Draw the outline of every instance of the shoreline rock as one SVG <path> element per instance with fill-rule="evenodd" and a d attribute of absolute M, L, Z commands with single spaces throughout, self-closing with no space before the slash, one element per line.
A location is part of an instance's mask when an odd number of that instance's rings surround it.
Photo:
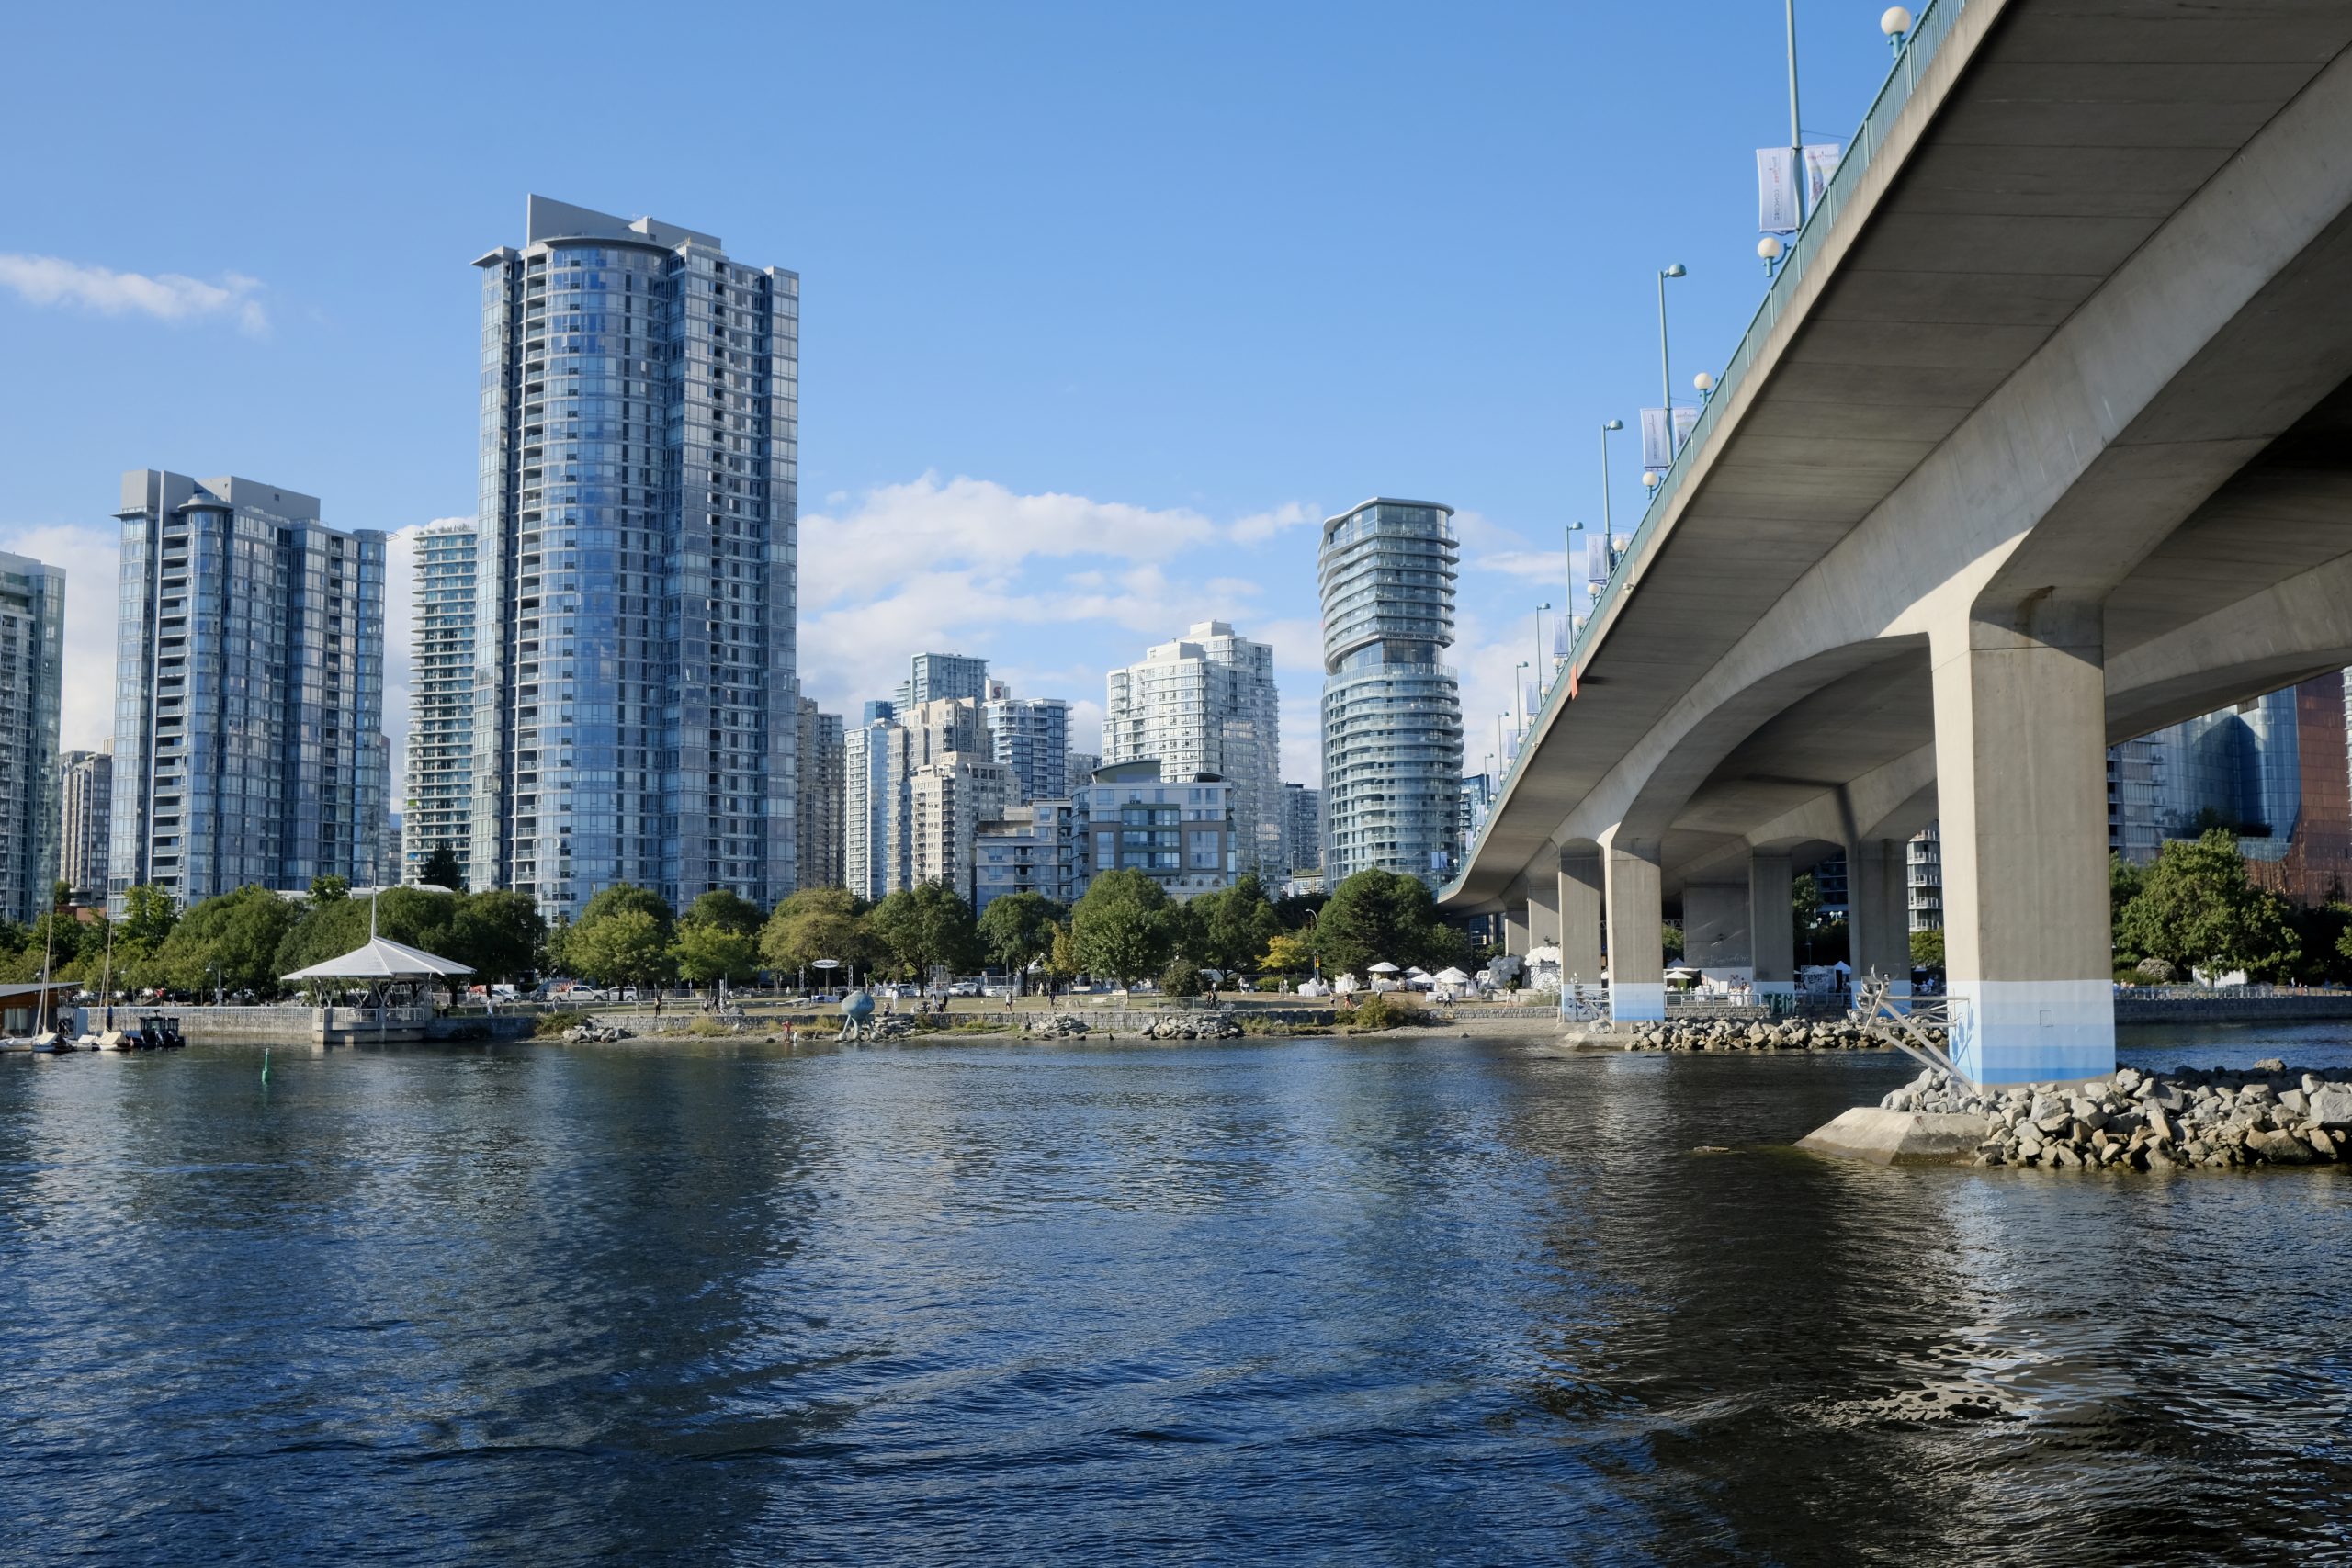
<path fill-rule="evenodd" d="M 2043 1084 L 1980 1089 L 1933 1068 L 1883 1098 L 1880 1109 L 1893 1112 L 1973 1119 L 1980 1131 L 1964 1160 L 1977 1166 L 2021 1165 L 2047 1168 L 2233 1168 L 2332 1163 L 2344 1159 L 2352 1133 L 2352 1081 L 2331 1081 L 2270 1058 L 2245 1070 L 2178 1068 L 2162 1076 L 2127 1067 L 2078 1087 Z"/>
<path fill-rule="evenodd" d="M 1791 1019 L 1769 1021 L 1717 1019 L 1611 1026 L 1610 1032 L 1586 1035 L 1587 1043 L 1614 1046 L 1624 1051 L 1707 1052 L 1751 1052 L 1892 1049 L 1884 1033 L 1874 1033 L 1850 1019 Z M 1922 1024 L 1919 1031 L 1939 1048 L 1946 1043 L 1942 1028 Z"/>

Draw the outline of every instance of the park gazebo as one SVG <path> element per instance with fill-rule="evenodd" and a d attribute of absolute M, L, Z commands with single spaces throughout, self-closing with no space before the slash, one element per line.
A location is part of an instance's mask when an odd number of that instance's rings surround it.
<path fill-rule="evenodd" d="M 373 1025 L 379 1040 L 386 1039 L 396 1026 L 404 1032 L 421 1032 L 433 1017 L 429 993 L 421 1003 L 416 993 L 438 981 L 473 975 L 471 967 L 373 934 L 367 943 L 340 956 L 280 976 L 284 982 L 302 985 L 315 992 L 331 988 L 345 992 L 365 987 L 366 996 L 356 1009 L 322 1005 L 319 1027 L 324 1040 Z"/>

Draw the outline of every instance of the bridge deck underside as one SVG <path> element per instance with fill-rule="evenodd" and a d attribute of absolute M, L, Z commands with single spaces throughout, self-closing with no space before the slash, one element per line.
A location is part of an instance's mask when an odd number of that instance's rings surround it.
<path fill-rule="evenodd" d="M 1921 89 L 1843 223 L 1849 231 L 1818 265 L 1683 486 L 1661 535 L 1598 631 L 1576 701 L 1555 709 L 1448 904 L 1462 911 L 1494 908 L 1530 877 L 1547 876 L 1562 827 L 1703 677 L 2011 380 L 2142 251 L 2168 242 L 2165 227 L 2352 43 L 2352 4 L 2256 0 L 2224 8 L 2161 0 L 2008 0 L 1968 51 L 1953 51 L 1940 92 Z M 2050 527 L 2032 585 L 2073 580 L 2106 603 L 2109 660 L 2352 553 L 2352 225 L 2340 220 L 2294 260 L 2116 440 Z M 1713 725 L 1662 826 L 1667 881 L 1742 845 L 1808 801 L 1933 748 L 1933 708 L 1924 639 L 1897 639 L 1796 669 Z M 2277 685 L 2324 666 L 2330 651 L 2141 699 L 2110 693 L 2113 739 L 2183 716 L 2233 682 Z M 1856 580 L 1853 595 L 1884 594 L 1891 618 L 1906 597 L 1894 584 Z"/>

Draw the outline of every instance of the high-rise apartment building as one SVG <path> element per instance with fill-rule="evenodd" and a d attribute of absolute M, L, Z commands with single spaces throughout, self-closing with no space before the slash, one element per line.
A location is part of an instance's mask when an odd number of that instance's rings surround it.
<path fill-rule="evenodd" d="M 931 700 L 900 708 L 888 734 L 887 851 L 882 885 L 885 895 L 929 880 L 917 855 L 920 832 L 914 811 L 913 784 L 918 774 L 933 764 L 961 761 L 975 763 L 988 762 L 990 752 L 980 697 Z"/>
<path fill-rule="evenodd" d="M 1908 924 L 1910 931 L 1941 931 L 1943 923 L 1939 824 L 1932 823 L 1908 841 L 1905 852 Z"/>
<path fill-rule="evenodd" d="M 1097 875 L 1114 869 L 1136 869 L 1151 876 L 1180 902 L 1231 885 L 1237 875 L 1231 784 L 1216 775 L 1164 775 L 1156 761 L 1106 765 L 1068 799 L 1009 807 L 978 827 L 974 843 L 971 899 L 976 909 L 1005 893 L 1035 892 L 1066 904 L 1076 903 Z"/>
<path fill-rule="evenodd" d="M 1068 797 L 1069 703 L 1059 698 L 1014 698 L 1004 682 L 989 681 L 983 710 L 994 761 L 1012 773 L 1018 802 Z"/>
<path fill-rule="evenodd" d="M 2214 826 L 2231 830 L 2255 884 L 2308 905 L 2339 899 L 2352 887 L 2352 778 L 2347 778 L 2344 674 L 2334 672 L 2157 730 L 2130 745 L 2148 752 L 2155 822 L 2164 838 L 2191 838 Z M 2117 768 L 2110 751 L 2110 795 Z"/>
<path fill-rule="evenodd" d="M 481 461 L 471 883 L 529 891 L 548 913 L 576 909 L 593 887 L 625 881 L 653 887 L 680 908 L 704 891 L 724 887 L 766 908 L 797 886 L 798 700 L 795 633 L 798 276 L 732 262 L 717 237 L 647 219 L 627 220 L 532 196 L 524 245 L 482 255 Z"/>
<path fill-rule="evenodd" d="M 401 821 L 400 880 L 419 882 L 425 863 L 438 850 L 448 849 L 461 868 L 470 863 L 478 529 L 469 519 L 429 525 L 416 534 L 412 650 L 411 716 Z"/>
<path fill-rule="evenodd" d="M 1103 755 L 1108 765 L 1154 759 L 1170 777 L 1213 773 L 1229 781 L 1241 867 L 1276 877 L 1285 871 L 1283 803 L 1279 770 L 1279 707 L 1271 646 L 1238 637 L 1228 623 L 1211 621 L 1193 625 L 1182 638 L 1148 649 L 1142 662 L 1109 672 Z"/>
<path fill-rule="evenodd" d="M 848 730 L 844 735 L 842 810 L 843 883 L 854 896 L 871 902 L 885 897 L 891 880 L 890 827 L 893 815 L 894 782 L 891 773 L 891 736 L 898 727 L 884 715 Z"/>
<path fill-rule="evenodd" d="M 117 914 L 129 886 L 154 883 L 185 907 L 248 884 L 297 891 L 324 874 L 362 886 L 376 881 L 386 850 L 389 747 L 383 733 L 385 535 L 374 530 L 340 531 L 323 524 L 317 498 L 243 478 L 197 479 L 149 468 L 124 475 L 118 631 L 115 767 L 108 907 Z"/>
<path fill-rule="evenodd" d="M 1440 657 L 1453 642 L 1457 552 L 1449 507 L 1432 502 L 1375 498 L 1323 523 L 1318 568 L 1323 625 L 1323 773 L 1326 879 L 1331 886 L 1358 871 L 1374 867 L 1442 883 L 1454 869 L 1463 763 L 1463 729 L 1457 677 Z"/>
<path fill-rule="evenodd" d="M 0 553 L 0 918 L 29 922 L 47 910 L 59 872 L 60 785 L 59 730 L 61 722 L 65 571 L 62 569 L 14 554 Z"/>
<path fill-rule="evenodd" d="M 78 898 L 104 898 L 107 888 L 111 840 L 113 759 L 110 743 L 97 750 L 68 750 L 62 758 L 60 852 L 59 879 L 67 883 Z"/>
<path fill-rule="evenodd" d="M 846 743 L 842 716 L 820 712 L 813 700 L 804 697 L 799 702 L 798 849 L 800 886 L 845 886 L 844 828 Z"/>
<path fill-rule="evenodd" d="M 1066 781 L 1065 788 L 1060 794 L 1062 798 L 1069 798 L 1091 781 L 1092 774 L 1103 764 L 1100 754 L 1080 752 L 1073 750 L 1067 754 Z"/>
<path fill-rule="evenodd" d="M 1015 781 L 1011 770 L 977 755 L 948 753 L 918 768 L 908 784 L 910 884 L 935 883 L 951 888 L 968 900 L 978 897 L 974 881 L 974 847 L 981 824 L 997 819 L 1014 803 Z"/>
<path fill-rule="evenodd" d="M 1287 783 L 1283 784 L 1283 872 L 1290 873 L 1318 868 L 1322 859 L 1322 793 L 1319 788 Z"/>
<path fill-rule="evenodd" d="M 949 653 L 923 652 L 911 656 L 909 677 L 898 686 L 895 697 L 895 710 L 902 715 L 921 704 L 946 700 L 986 700 L 989 686 L 988 661 L 981 658 Z"/>

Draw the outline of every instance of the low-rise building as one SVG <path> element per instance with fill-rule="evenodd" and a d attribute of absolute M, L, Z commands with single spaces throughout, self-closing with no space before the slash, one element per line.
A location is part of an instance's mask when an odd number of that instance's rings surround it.
<path fill-rule="evenodd" d="M 1231 885 L 1238 872 L 1232 784 L 1216 774 L 1193 773 L 1162 778 L 1159 762 L 1148 760 L 1099 768 L 1069 801 L 1036 802 L 1024 808 L 1002 810 L 976 832 L 975 908 L 1001 892 L 1036 891 L 1068 904 L 1080 898 L 1095 876 L 1112 869 L 1139 869 L 1158 881 L 1180 902 Z"/>

